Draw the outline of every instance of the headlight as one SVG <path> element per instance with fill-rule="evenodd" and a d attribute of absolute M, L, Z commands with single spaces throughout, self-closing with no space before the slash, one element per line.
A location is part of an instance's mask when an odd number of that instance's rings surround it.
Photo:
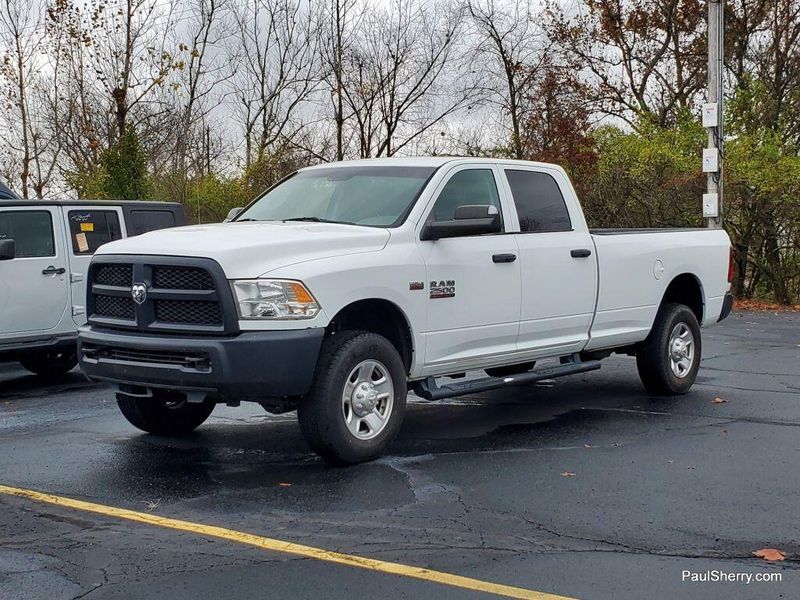
<path fill-rule="evenodd" d="M 231 283 L 236 297 L 241 319 L 309 319 L 315 317 L 319 311 L 319 306 L 307 288 L 301 282 L 285 280 L 255 279 L 257 280 L 236 280 Z"/>

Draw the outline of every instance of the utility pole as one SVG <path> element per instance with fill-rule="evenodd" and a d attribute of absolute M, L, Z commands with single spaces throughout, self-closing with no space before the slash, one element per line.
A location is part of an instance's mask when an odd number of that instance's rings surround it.
<path fill-rule="evenodd" d="M 703 198 L 703 213 L 708 228 L 718 228 L 722 227 L 723 207 L 723 160 L 724 74 L 724 0 L 708 0 L 708 79 L 707 102 L 703 107 L 703 125 L 708 131 L 708 146 L 703 155 L 703 170 L 707 175 L 707 192 Z"/>

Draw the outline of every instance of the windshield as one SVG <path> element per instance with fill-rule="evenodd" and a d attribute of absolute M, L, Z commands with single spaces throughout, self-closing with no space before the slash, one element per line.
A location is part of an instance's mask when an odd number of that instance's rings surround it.
<path fill-rule="evenodd" d="M 400 225 L 435 169 L 430 167 L 372 166 L 332 166 L 332 167 L 302 171 L 268 191 L 237 217 L 234 221 L 263 220 L 298 220 L 342 223 L 382 227 L 391 227 Z"/>

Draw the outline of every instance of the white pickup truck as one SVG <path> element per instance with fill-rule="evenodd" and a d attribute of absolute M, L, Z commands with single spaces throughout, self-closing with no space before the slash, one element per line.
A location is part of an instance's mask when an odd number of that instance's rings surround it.
<path fill-rule="evenodd" d="M 179 228 L 107 244 L 94 256 L 89 271 L 88 322 L 79 335 L 80 363 L 90 378 L 116 383 L 121 411 L 135 427 L 157 434 L 182 434 L 199 427 L 219 402 L 257 401 L 271 413 L 297 409 L 301 428 L 312 449 L 332 462 L 351 463 L 372 459 L 382 452 L 401 427 L 409 387 L 421 398 L 433 400 L 596 369 L 611 352 L 635 354 L 642 382 L 652 394 L 683 394 L 693 385 L 701 359 L 700 329 L 726 317 L 732 305 L 730 241 L 723 230 L 589 230 L 566 172 L 554 165 L 519 161 L 460 158 L 408 158 L 345 162 L 302 169 L 270 189 L 226 223 Z M 452 382 L 469 370 L 485 370 L 487 377 Z M 534 369 L 541 359 L 556 359 L 554 366 Z"/>
<path fill-rule="evenodd" d="M 63 375 L 77 365 L 77 329 L 85 323 L 86 275 L 92 255 L 104 243 L 158 229 L 187 223 L 180 204 L 159 202 L 53 201 L 25 201 L 12 197 L 11 192 L 0 183 L 0 361 L 18 361 L 30 372 L 49 377 Z"/>

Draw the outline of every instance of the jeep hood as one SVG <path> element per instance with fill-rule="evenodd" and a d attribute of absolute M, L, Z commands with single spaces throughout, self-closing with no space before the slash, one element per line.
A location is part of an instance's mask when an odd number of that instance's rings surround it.
<path fill-rule="evenodd" d="M 123 254 L 201 257 L 213 259 L 221 265 L 228 278 L 256 278 L 277 268 L 311 260 L 381 250 L 390 239 L 388 229 L 340 224 L 292 222 L 234 222 L 173 228 L 156 231 L 106 244 L 96 254 Z"/>

